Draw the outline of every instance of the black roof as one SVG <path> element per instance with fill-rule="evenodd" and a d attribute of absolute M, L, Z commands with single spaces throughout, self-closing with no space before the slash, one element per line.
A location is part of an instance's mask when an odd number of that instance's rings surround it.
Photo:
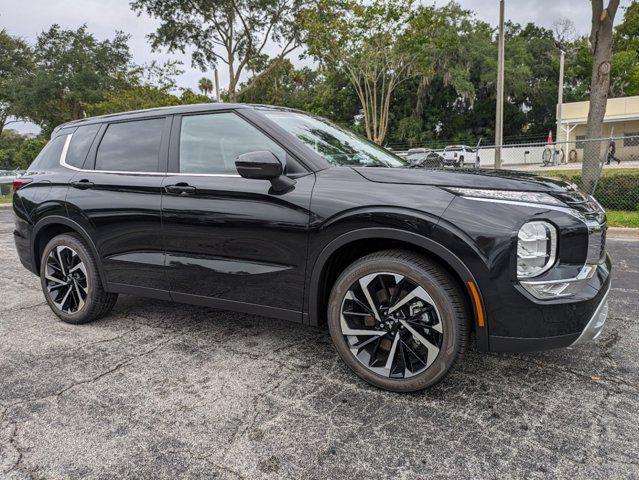
<path fill-rule="evenodd" d="M 256 108 L 267 108 L 293 111 L 287 108 L 267 105 L 230 103 L 200 103 L 195 104 L 161 107 L 132 111 L 104 115 L 75 120 L 60 125 L 54 130 L 58 130 L 70 127 L 77 127 L 77 126 L 116 120 L 124 120 L 158 116 L 176 114 L 204 112 L 211 111 L 239 109 Z"/>

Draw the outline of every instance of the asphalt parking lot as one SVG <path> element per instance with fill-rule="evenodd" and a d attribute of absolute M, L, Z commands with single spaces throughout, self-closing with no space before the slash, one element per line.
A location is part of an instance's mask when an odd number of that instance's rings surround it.
<path fill-rule="evenodd" d="M 123 296 L 110 316 L 98 322 L 78 327 L 61 323 L 45 304 L 37 278 L 20 267 L 13 245 L 11 210 L 0 208 L 0 478 L 344 478 L 585 478 L 600 479 L 639 478 L 639 241 L 609 240 L 615 267 L 609 321 L 597 342 L 571 349 L 519 355 L 487 355 L 472 351 L 443 382 L 426 393 L 407 395 L 387 393 L 364 384 L 339 361 L 326 331 L 259 317 Z"/>

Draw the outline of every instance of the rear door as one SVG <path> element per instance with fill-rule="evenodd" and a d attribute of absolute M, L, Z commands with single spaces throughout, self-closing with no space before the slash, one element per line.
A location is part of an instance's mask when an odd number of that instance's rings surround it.
<path fill-rule="evenodd" d="M 200 114 L 175 116 L 170 147 L 170 171 L 164 183 L 163 226 L 167 252 L 167 269 L 173 299 L 297 320 L 301 320 L 310 202 L 315 175 L 303 169 L 278 141 L 233 110 Z M 295 188 L 283 194 L 273 193 L 270 181 L 241 178 L 234 167 L 237 155 L 259 150 L 270 150 L 286 167 L 287 174 L 296 178 Z"/>
<path fill-rule="evenodd" d="M 136 288 L 144 290 L 137 292 L 169 299 L 167 278 L 164 273 L 164 254 L 161 233 L 161 190 L 166 171 L 169 133 L 172 118 L 165 116 L 103 124 L 82 167 L 69 166 L 77 171 L 71 182 L 67 197 L 69 215 L 85 228 L 94 241 L 99 252 L 110 290 L 136 293 Z"/>

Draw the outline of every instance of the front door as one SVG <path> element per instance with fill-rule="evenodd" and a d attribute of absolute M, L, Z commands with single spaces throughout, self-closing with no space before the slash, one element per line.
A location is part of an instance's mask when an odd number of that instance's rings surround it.
<path fill-rule="evenodd" d="M 300 165 L 275 141 L 234 111 L 175 116 L 172 130 L 170 153 L 170 172 L 165 180 L 162 205 L 163 227 L 166 250 L 166 271 L 169 279 L 172 297 L 177 301 L 184 301 L 301 321 L 310 201 L 315 175 L 309 172 L 304 173 Z M 238 175 L 234 163 L 238 155 L 257 150 L 271 150 L 285 166 L 289 174 L 295 173 L 296 183 L 293 189 L 283 194 L 272 193 L 270 181 L 243 178 Z"/>

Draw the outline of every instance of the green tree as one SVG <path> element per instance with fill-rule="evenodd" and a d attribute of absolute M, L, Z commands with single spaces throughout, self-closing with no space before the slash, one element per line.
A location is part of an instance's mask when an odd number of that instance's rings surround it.
<path fill-rule="evenodd" d="M 15 154 L 14 167 L 20 169 L 26 169 L 30 165 L 46 144 L 47 140 L 41 137 L 36 138 L 31 138 L 25 140 Z"/>
<path fill-rule="evenodd" d="M 196 93 L 192 90 L 187 88 L 188 89 L 183 89 L 179 97 L 179 104 L 187 105 L 189 104 L 208 103 L 210 102 L 210 98 L 204 95 Z"/>
<path fill-rule="evenodd" d="M 87 114 L 90 116 L 102 115 L 121 112 L 159 107 L 179 105 L 181 103 L 178 97 L 160 88 L 150 85 L 133 85 L 126 88 L 111 91 L 106 93 L 103 100 L 92 104 L 87 105 Z"/>
<path fill-rule="evenodd" d="M 125 85 L 127 81 L 126 73 L 131 69 L 131 56 L 127 42 L 129 37 L 118 31 L 112 40 L 98 41 L 92 34 L 88 33 L 85 25 L 76 30 L 65 30 L 54 24 L 50 29 L 38 36 L 34 49 L 34 66 L 30 71 L 13 83 L 15 102 L 13 106 L 15 116 L 29 119 L 40 126 L 47 135 L 57 124 L 85 117 L 87 106 L 105 100 L 107 94 Z"/>
<path fill-rule="evenodd" d="M 360 102 L 365 134 L 370 140 L 379 144 L 383 143 L 388 131 L 390 107 L 395 89 L 412 75 L 414 63 L 410 53 L 398 47 L 400 38 L 405 29 L 413 4 L 412 0 L 391 1 L 383 0 L 361 3 L 356 0 L 320 0 L 317 5 L 302 11 L 301 22 L 309 54 L 322 64 L 325 69 L 342 71 L 349 79 Z"/>
<path fill-rule="evenodd" d="M 198 88 L 203 95 L 207 96 L 212 94 L 213 90 L 213 83 L 210 78 L 202 77 L 198 82 Z"/>
<path fill-rule="evenodd" d="M 302 5 L 302 0 L 131 0 L 131 6 L 138 13 L 144 12 L 161 21 L 157 31 L 149 36 L 153 48 L 167 47 L 170 52 L 178 51 L 184 53 L 187 48 L 193 48 L 192 60 L 194 65 L 204 70 L 217 65 L 219 61 L 227 66 L 229 78 L 228 95 L 233 102 L 237 97 L 237 88 L 243 73 L 251 63 L 263 55 L 269 42 L 280 47 L 276 58 L 282 59 L 299 46 L 298 28 L 295 19 L 296 13 Z M 250 88 L 253 83 L 248 83 L 244 88 Z"/>
<path fill-rule="evenodd" d="M 5 170 L 26 169 L 35 158 L 46 143 L 46 139 L 39 137 L 33 138 L 29 136 L 22 135 L 10 129 L 5 129 L 0 136 L 0 169 Z"/>
<path fill-rule="evenodd" d="M 181 99 L 172 92 L 176 89 L 175 77 L 182 73 L 179 62 L 169 62 L 162 64 L 153 61 L 147 65 L 135 67 L 126 72 L 120 73 L 124 80 L 118 87 L 106 92 L 102 100 L 95 103 L 88 104 L 86 110 L 88 115 L 92 116 L 136 110 L 178 105 L 182 103 Z"/>
<path fill-rule="evenodd" d="M 14 106 L 16 98 L 16 87 L 24 76 L 32 67 L 32 52 L 27 43 L 20 39 L 10 36 L 4 29 L 0 31 L 0 135 L 9 117 L 14 114 Z"/>

